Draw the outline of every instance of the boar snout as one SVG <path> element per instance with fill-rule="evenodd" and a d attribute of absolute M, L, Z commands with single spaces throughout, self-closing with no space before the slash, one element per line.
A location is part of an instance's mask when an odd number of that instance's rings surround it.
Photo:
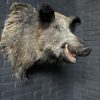
<path fill-rule="evenodd" d="M 82 56 L 83 57 L 88 56 L 91 52 L 91 48 L 87 47 L 83 48 L 79 48 L 75 49 L 76 48 L 70 48 L 70 47 L 67 43 L 63 48 L 64 53 L 66 57 L 65 58 L 67 62 L 67 60 L 72 63 L 76 63 L 76 60 L 77 56 Z"/>
<path fill-rule="evenodd" d="M 88 56 L 90 54 L 91 50 L 91 48 L 87 47 L 83 48 L 78 51 L 78 56 Z"/>

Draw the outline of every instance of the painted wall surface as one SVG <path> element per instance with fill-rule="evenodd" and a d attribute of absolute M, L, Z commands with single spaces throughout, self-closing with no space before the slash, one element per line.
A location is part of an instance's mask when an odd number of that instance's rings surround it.
<path fill-rule="evenodd" d="M 12 75 L 13 73 L 10 64 L 6 61 L 8 60 L 3 60 L 2 54 L 0 54 L 0 100 L 100 100 L 100 0 L 37 0 L 37 7 L 43 3 L 47 2 L 48 3 L 53 6 L 55 10 L 59 12 L 68 16 L 71 15 L 76 15 L 81 17 L 82 23 L 81 25 L 76 28 L 76 30 L 75 34 L 84 40 L 92 49 L 91 55 L 85 58 L 78 58 L 77 63 L 75 64 L 65 64 L 62 66 L 56 67 L 58 66 L 45 66 L 32 68 L 33 72 L 29 71 L 29 80 L 27 81 L 19 81 Z M 29 3 L 35 7 L 36 7 L 36 1 L 34 0 L 0 0 L 0 34 L 3 28 L 4 22 L 4 21 L 7 16 L 6 16 L 9 11 L 9 6 L 15 1 L 21 2 L 25 2 Z"/>

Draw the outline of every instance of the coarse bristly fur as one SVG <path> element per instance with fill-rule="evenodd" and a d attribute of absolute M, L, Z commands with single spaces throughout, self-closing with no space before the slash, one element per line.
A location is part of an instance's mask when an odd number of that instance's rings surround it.
<path fill-rule="evenodd" d="M 10 7 L 11 11 L 11 12 L 5 22 L 0 44 L 0 48 L 4 53 L 8 55 L 8 58 L 12 65 L 12 67 L 17 78 L 18 79 L 24 79 L 26 74 L 25 74 L 27 69 L 31 67 L 35 63 L 40 60 L 49 62 L 50 63 L 57 61 L 58 61 L 59 58 L 64 54 L 62 48 L 61 49 L 62 44 L 67 43 L 73 48 L 76 50 L 80 47 L 83 47 L 83 45 L 80 41 L 76 36 L 72 34 L 69 28 L 70 23 L 72 23 L 72 19 L 73 21 L 74 17 L 67 17 L 57 12 L 54 12 L 54 11 L 50 6 L 46 5 L 42 6 L 39 11 L 34 10 L 34 9 L 31 5 L 22 3 L 15 3 Z M 47 26 L 49 27 L 44 27 Z"/>

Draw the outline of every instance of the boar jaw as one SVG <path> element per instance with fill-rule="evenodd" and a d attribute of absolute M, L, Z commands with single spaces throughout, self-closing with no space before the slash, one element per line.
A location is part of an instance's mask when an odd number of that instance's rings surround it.
<path fill-rule="evenodd" d="M 63 49 L 64 52 L 66 56 L 71 63 L 76 63 L 76 54 L 71 52 L 68 48 L 68 44 L 67 43 Z"/>

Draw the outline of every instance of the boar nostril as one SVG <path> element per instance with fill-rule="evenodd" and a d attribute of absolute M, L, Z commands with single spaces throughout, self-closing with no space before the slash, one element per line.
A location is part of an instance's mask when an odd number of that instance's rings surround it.
<path fill-rule="evenodd" d="M 88 56 L 90 54 L 91 50 L 90 48 L 84 48 L 86 49 L 82 50 L 82 55 L 84 56 Z"/>
<path fill-rule="evenodd" d="M 85 55 L 86 55 L 88 51 L 87 50 L 87 49 L 83 51 L 82 54 Z"/>
<path fill-rule="evenodd" d="M 87 47 L 88 48 L 83 48 L 78 51 L 78 56 L 88 56 L 91 52 L 92 49 Z"/>

